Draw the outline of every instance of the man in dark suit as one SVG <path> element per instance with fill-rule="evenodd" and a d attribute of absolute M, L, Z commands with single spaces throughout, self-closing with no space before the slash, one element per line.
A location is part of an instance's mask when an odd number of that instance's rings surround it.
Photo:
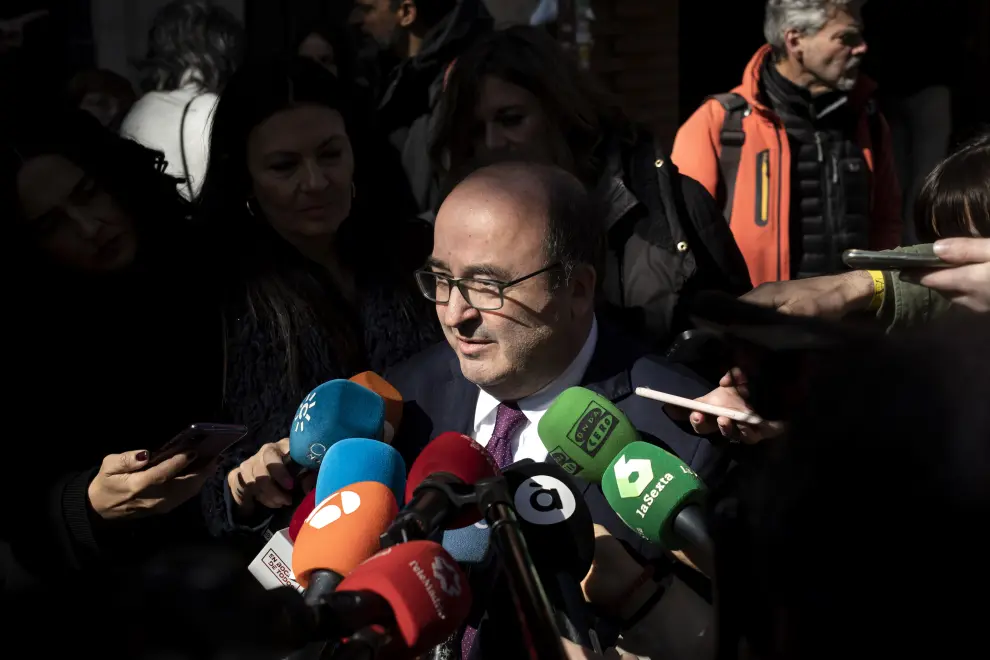
<path fill-rule="evenodd" d="M 406 400 L 402 425 L 393 444 L 410 464 L 429 441 L 446 430 L 464 433 L 487 447 L 502 467 L 520 459 L 549 460 L 535 428 L 541 416 L 562 391 L 577 384 L 595 391 L 618 405 L 647 440 L 657 439 L 705 478 L 713 479 L 722 468 L 723 455 L 705 440 L 669 419 L 660 404 L 632 395 L 638 385 L 693 398 L 706 394 L 710 388 L 692 372 L 647 354 L 615 328 L 596 320 L 594 310 L 605 236 L 594 203 L 578 180 L 560 169 L 537 164 L 501 163 L 475 171 L 453 189 L 438 212 L 432 257 L 416 278 L 425 296 L 434 302 L 449 345 L 437 345 L 391 370 L 387 377 Z M 660 553 L 623 524 L 609 506 L 598 486 L 578 480 L 595 521 L 648 559 Z"/>

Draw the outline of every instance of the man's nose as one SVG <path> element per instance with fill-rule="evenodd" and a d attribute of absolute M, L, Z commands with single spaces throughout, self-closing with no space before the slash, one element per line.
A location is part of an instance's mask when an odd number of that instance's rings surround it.
<path fill-rule="evenodd" d="M 449 327 L 455 327 L 467 321 L 478 318 L 480 314 L 477 310 L 469 305 L 462 295 L 458 288 L 454 287 L 450 294 L 450 296 L 444 312 L 444 324 Z"/>
<path fill-rule="evenodd" d="M 865 39 L 862 39 L 852 50 L 852 55 L 859 57 L 863 57 L 867 53 L 868 49 L 868 45 Z"/>

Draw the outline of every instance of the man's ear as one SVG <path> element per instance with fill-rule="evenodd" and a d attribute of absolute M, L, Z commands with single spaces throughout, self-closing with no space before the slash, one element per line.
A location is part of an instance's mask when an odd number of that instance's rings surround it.
<path fill-rule="evenodd" d="M 572 271 L 569 285 L 571 289 L 575 316 L 582 316 L 594 310 L 596 300 L 597 276 L 595 269 L 587 264 L 577 264 Z"/>
<path fill-rule="evenodd" d="M 416 22 L 418 15 L 417 8 L 414 0 L 402 0 L 396 12 L 399 26 L 408 29 Z"/>
<path fill-rule="evenodd" d="M 799 62 L 803 62 L 803 48 L 802 41 L 803 33 L 795 29 L 790 29 L 785 32 L 784 39 L 784 43 L 788 56 L 792 56 Z"/>

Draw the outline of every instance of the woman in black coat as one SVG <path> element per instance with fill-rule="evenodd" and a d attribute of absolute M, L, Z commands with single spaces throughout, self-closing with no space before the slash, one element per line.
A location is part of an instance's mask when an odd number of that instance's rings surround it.
<path fill-rule="evenodd" d="M 288 436 L 292 417 L 305 394 L 322 383 L 370 369 L 379 372 L 442 338 L 434 313 L 416 292 L 411 273 L 425 258 L 431 248 L 429 226 L 408 225 L 385 213 L 393 181 L 382 180 L 359 132 L 354 130 L 345 87 L 326 69 L 303 57 L 252 62 L 236 73 L 221 96 L 214 119 L 209 169 L 198 203 L 198 218 L 209 227 L 222 289 L 225 357 L 225 407 L 232 419 L 251 428 L 250 438 L 228 456 L 204 492 L 207 518 L 214 534 L 254 529 L 256 521 L 241 516 L 244 493 L 229 488 L 228 476 L 248 457 Z"/>
<path fill-rule="evenodd" d="M 4 286 L 9 311 L 6 370 L 9 385 L 4 398 L 9 437 L 17 440 L 1 481 L 14 560 L 33 574 L 51 577 L 63 570 L 103 562 L 130 562 L 171 543 L 196 539 L 204 531 L 197 506 L 182 506 L 197 493 L 213 467 L 183 454 L 158 467 L 148 468 L 149 454 L 192 423 L 218 420 L 219 408 L 220 319 L 205 287 L 187 222 L 188 211 L 158 154 L 107 131 L 85 112 L 50 108 L 7 116 L 0 154 L 0 215 L 4 223 Z"/>

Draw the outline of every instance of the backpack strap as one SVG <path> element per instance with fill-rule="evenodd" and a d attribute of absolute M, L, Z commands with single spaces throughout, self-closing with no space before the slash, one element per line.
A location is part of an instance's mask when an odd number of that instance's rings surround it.
<path fill-rule="evenodd" d="M 747 100 L 739 94 L 733 93 L 725 93 L 707 97 L 715 100 L 724 108 L 726 112 L 720 133 L 721 153 L 719 160 L 721 179 L 725 188 L 725 193 L 723 201 L 723 213 L 726 221 L 730 223 L 737 175 L 740 163 L 742 148 L 745 142 L 745 133 L 743 129 L 743 119 L 750 114 L 751 108 Z"/>

